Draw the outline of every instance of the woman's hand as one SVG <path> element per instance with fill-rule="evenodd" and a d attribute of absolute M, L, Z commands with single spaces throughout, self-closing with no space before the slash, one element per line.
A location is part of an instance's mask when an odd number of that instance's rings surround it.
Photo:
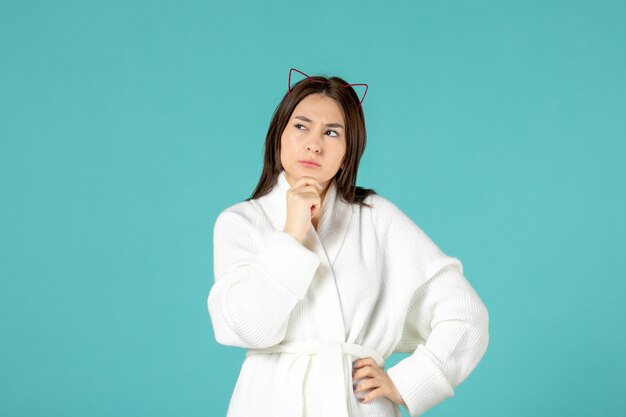
<path fill-rule="evenodd" d="M 358 380 L 367 377 L 369 378 L 355 386 L 355 393 L 371 389 L 371 391 L 360 400 L 362 403 L 368 402 L 378 397 L 383 396 L 387 398 L 391 401 L 396 404 L 407 406 L 400 394 L 395 385 L 389 376 L 377 363 L 373 358 L 369 357 L 359 359 L 353 362 L 353 383 Z"/>
<path fill-rule="evenodd" d="M 283 230 L 293 236 L 302 243 L 312 224 L 311 218 L 320 210 L 321 200 L 320 194 L 324 188 L 314 177 L 304 176 L 297 179 L 294 184 L 287 192 L 287 199 L 286 203 L 287 207 L 286 219 L 286 223 Z"/>

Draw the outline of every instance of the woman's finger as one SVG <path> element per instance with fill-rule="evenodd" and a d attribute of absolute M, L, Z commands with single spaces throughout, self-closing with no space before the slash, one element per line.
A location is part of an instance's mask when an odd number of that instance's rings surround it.
<path fill-rule="evenodd" d="M 373 390 L 359 400 L 360 402 L 365 403 L 371 401 L 376 398 L 380 397 L 384 397 L 384 390 L 382 387 Z"/>
<path fill-rule="evenodd" d="M 377 366 L 378 368 L 378 365 L 376 361 L 370 357 L 366 358 L 362 358 L 357 360 L 353 362 L 353 368 L 359 368 L 368 365 Z"/>
<path fill-rule="evenodd" d="M 372 388 L 376 388 L 381 387 L 383 381 L 379 378 L 369 378 L 364 381 L 359 383 L 355 386 L 354 391 L 355 393 L 367 390 Z"/>
<path fill-rule="evenodd" d="M 379 368 L 374 367 L 369 365 L 368 365 L 359 369 L 354 372 L 352 377 L 353 381 L 356 380 L 369 376 L 372 377 L 376 377 L 381 375 L 383 371 Z"/>
<path fill-rule="evenodd" d="M 311 185 L 315 187 L 319 190 L 323 189 L 323 187 L 315 178 L 308 176 L 304 176 L 297 179 L 296 180 L 292 188 L 298 188 L 296 187 Z"/>

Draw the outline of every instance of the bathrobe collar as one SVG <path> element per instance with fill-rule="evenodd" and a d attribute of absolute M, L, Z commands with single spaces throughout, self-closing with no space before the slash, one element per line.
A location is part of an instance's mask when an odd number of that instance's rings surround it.
<path fill-rule="evenodd" d="M 317 232 L 312 225 L 305 238 L 304 245 L 315 252 L 323 252 L 328 257 L 329 265 L 333 264 L 342 245 L 354 210 L 354 206 L 345 202 L 337 194 L 336 181 L 333 177 L 322 203 L 322 213 L 318 225 Z M 278 176 L 276 184 L 270 192 L 257 200 L 275 229 L 282 231 L 286 223 L 287 197 L 286 193 L 291 187 L 286 177 L 286 173 L 283 169 Z"/>
<path fill-rule="evenodd" d="M 317 307 L 312 309 L 313 320 L 317 324 L 319 333 L 317 339 L 296 343 L 305 353 L 312 349 L 316 352 L 316 363 L 318 375 L 324 375 L 324 384 L 316 384 L 312 389 L 317 390 L 317 397 L 324 398 L 323 405 L 324 409 L 321 415 L 327 416 L 348 417 L 347 402 L 345 386 L 350 385 L 352 365 L 345 360 L 345 344 L 347 337 L 344 316 L 337 286 L 337 278 L 334 274 L 332 266 L 340 250 L 346 236 L 355 205 L 346 203 L 337 195 L 335 179 L 333 179 L 322 203 L 322 211 L 317 231 L 311 225 L 302 244 L 320 257 L 320 263 L 310 284 L 304 301 Z M 275 229 L 282 231 L 286 220 L 287 192 L 291 187 L 283 170 L 279 175 L 276 183 L 271 192 L 257 199 Z M 306 379 L 306 375 L 312 356 L 310 352 L 303 355 L 307 362 L 303 366 L 293 368 L 298 370 L 293 376 L 294 386 L 297 390 L 292 397 L 302 405 L 302 385 Z M 280 351 L 285 347 L 279 344 L 268 349 Z"/>

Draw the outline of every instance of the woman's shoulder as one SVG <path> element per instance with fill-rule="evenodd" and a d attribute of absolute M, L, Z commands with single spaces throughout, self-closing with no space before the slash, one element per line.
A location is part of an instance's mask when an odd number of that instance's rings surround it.
<path fill-rule="evenodd" d="M 366 208 L 370 214 L 371 221 L 379 233 L 385 235 L 393 231 L 415 232 L 420 235 L 424 233 L 421 227 L 408 214 L 389 198 L 383 195 L 377 194 L 371 194 L 363 201 L 372 206 Z"/>
<path fill-rule="evenodd" d="M 370 194 L 362 201 L 369 204 L 374 208 L 383 207 L 389 204 L 393 204 L 387 197 L 382 195 L 378 192 Z"/>
<path fill-rule="evenodd" d="M 391 216 L 396 215 L 402 212 L 398 206 L 385 196 L 378 193 L 369 195 L 362 201 L 370 207 L 362 206 L 362 208 L 372 213 L 372 216 L 376 218 L 383 218 Z"/>
<path fill-rule="evenodd" d="M 246 214 L 255 212 L 254 204 L 255 200 L 244 200 L 232 204 L 224 208 L 220 213 L 220 215 L 227 213 L 235 213 Z"/>
<path fill-rule="evenodd" d="M 215 220 L 215 227 L 223 226 L 231 226 L 234 224 L 241 226 L 252 226 L 257 223 L 257 219 L 258 213 L 253 200 L 245 200 L 230 205 L 223 209 L 218 215 Z"/>

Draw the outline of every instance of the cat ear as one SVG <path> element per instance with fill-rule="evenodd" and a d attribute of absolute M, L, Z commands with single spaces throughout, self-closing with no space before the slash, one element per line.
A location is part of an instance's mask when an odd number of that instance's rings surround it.
<path fill-rule="evenodd" d="M 296 69 L 297 68 L 291 68 L 289 72 L 288 85 L 288 93 L 290 93 L 292 88 L 290 80 L 292 71 L 294 71 L 294 70 L 302 74 L 308 78 L 312 78 L 306 74 L 301 71 Z"/>
<path fill-rule="evenodd" d="M 357 108 L 357 109 L 362 106 L 361 105 L 367 93 L 368 88 L 368 84 L 364 83 L 359 83 L 355 84 L 347 84 L 343 86 L 345 87 L 358 86 L 364 86 L 365 90 Z M 291 80 L 291 75 L 293 71 L 296 71 L 301 74 L 308 78 L 312 78 L 305 73 L 295 68 L 291 68 L 289 72 L 288 83 L 288 94 L 290 93 L 292 89 Z"/>
<path fill-rule="evenodd" d="M 344 85 L 344 87 L 357 86 L 365 86 L 365 90 L 357 108 L 357 109 L 362 106 L 361 105 L 366 95 L 368 88 L 368 84 L 364 83 L 360 83 L 356 84 L 348 84 Z"/>

